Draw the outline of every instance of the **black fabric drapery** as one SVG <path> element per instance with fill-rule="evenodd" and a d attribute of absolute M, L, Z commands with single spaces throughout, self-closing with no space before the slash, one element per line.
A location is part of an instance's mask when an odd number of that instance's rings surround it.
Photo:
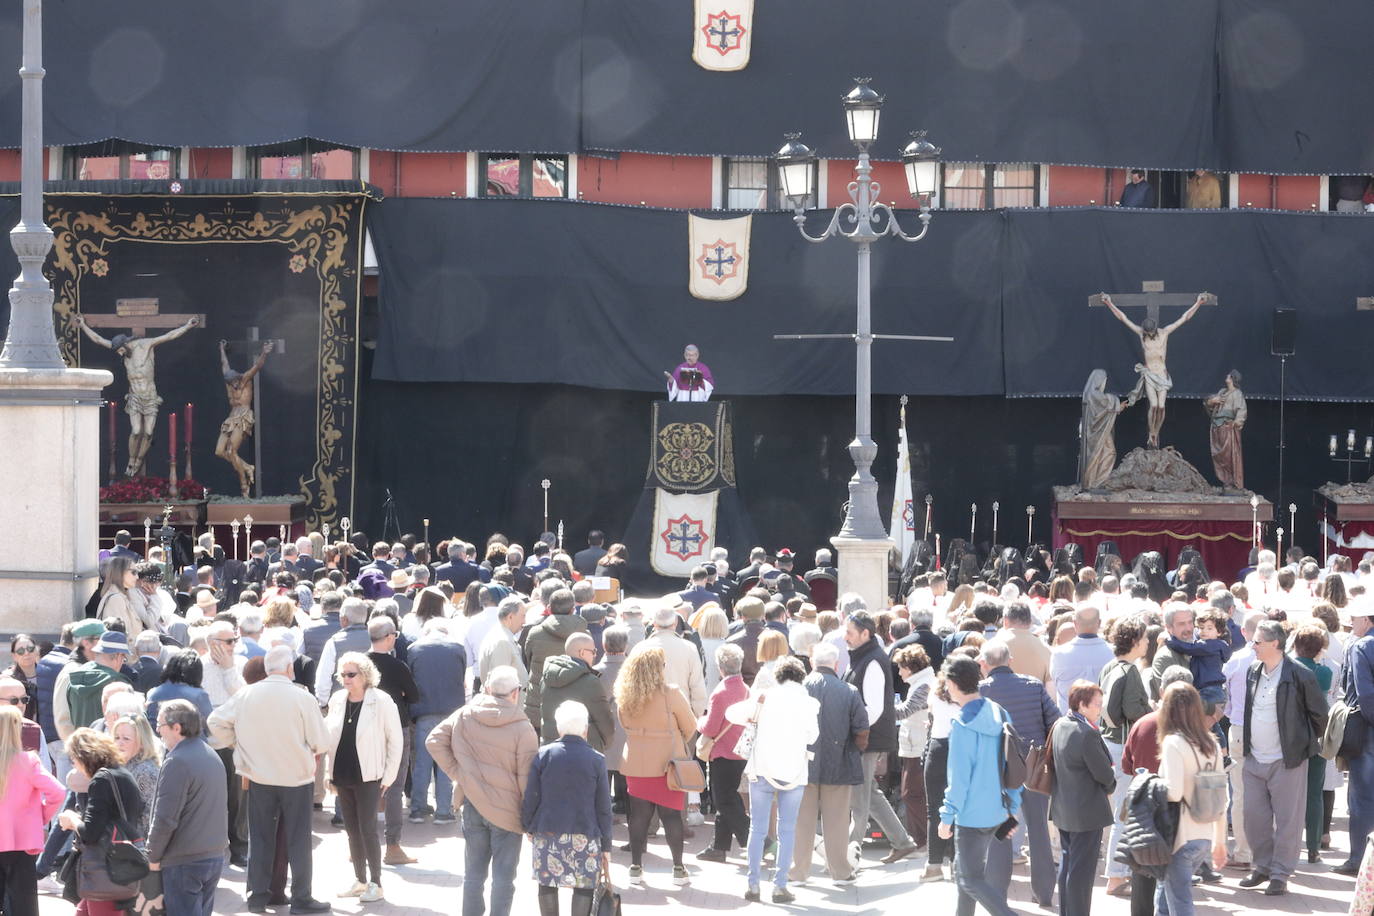
<path fill-rule="evenodd" d="M 955 343 L 874 342 L 874 391 L 881 393 L 1078 397 L 1092 368 L 1106 368 L 1111 392 L 1130 390 L 1141 355 L 1138 340 L 1106 311 L 1086 304 L 1093 292 L 1139 293 L 1142 281 L 1164 281 L 1166 292 L 1214 292 L 1222 304 L 1205 308 L 1170 340 L 1168 364 L 1178 397 L 1213 394 L 1229 369 L 1240 368 L 1247 397 L 1279 396 L 1279 362 L 1269 354 L 1273 308 L 1298 309 L 1299 351 L 1288 363 L 1287 398 L 1295 400 L 1374 400 L 1374 380 L 1361 371 L 1374 314 L 1356 311 L 1356 299 L 1374 292 L 1374 219 L 1345 214 L 1289 214 L 1249 211 L 1136 211 L 1077 209 L 936 212 L 927 239 L 913 246 L 887 239 L 873 244 L 873 327 L 876 333 L 954 336 Z M 722 394 L 852 394 L 854 347 L 844 340 L 776 341 L 775 333 L 853 333 L 855 296 L 854 247 L 838 239 L 817 246 L 801 241 L 787 213 L 754 215 L 749 290 L 727 304 L 694 300 L 687 292 L 687 221 L 684 213 L 572 203 L 397 199 L 375 207 L 370 223 L 381 268 L 381 328 L 375 377 L 395 381 L 575 382 L 590 387 L 656 392 L 686 343 L 698 343 Z M 1180 317 L 1183 309 L 1164 309 L 1164 323 Z M 1144 309 L 1127 312 L 1139 324 Z"/>
<path fill-rule="evenodd" d="M 697 300 L 688 293 L 688 219 L 683 212 L 559 202 L 501 199 L 393 199 L 370 213 L 370 228 L 379 263 L 381 322 L 374 376 L 392 381 L 494 381 L 568 383 L 611 389 L 662 391 L 663 371 L 677 366 L 685 343 L 697 342 L 721 395 L 838 393 L 854 390 L 854 345 L 846 340 L 776 341 L 778 333 L 855 333 L 856 246 L 841 239 L 814 246 L 800 239 L 788 213 L 759 213 L 753 219 L 749 289 L 729 303 Z M 883 240 L 872 246 L 873 326 L 876 333 L 954 336 L 955 344 L 878 341 L 873 384 L 878 391 L 976 394 L 1001 393 L 1000 316 L 996 271 L 1001 224 L 995 214 L 950 212 L 918 245 Z"/>

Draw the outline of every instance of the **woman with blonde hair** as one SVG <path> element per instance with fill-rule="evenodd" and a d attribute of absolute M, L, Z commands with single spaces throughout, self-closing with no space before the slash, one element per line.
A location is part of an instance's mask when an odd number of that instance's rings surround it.
<path fill-rule="evenodd" d="M 945 610 L 946 619 L 952 622 L 957 621 L 965 610 L 971 610 L 974 602 L 974 591 L 972 586 L 968 584 L 960 584 L 955 589 Z"/>
<path fill-rule="evenodd" d="M 290 629 L 297 629 L 296 613 L 297 607 L 296 603 L 289 598 L 281 596 L 276 596 L 269 599 L 262 609 L 265 629 L 280 627 Z"/>
<path fill-rule="evenodd" d="M 65 792 L 61 784 L 43 768 L 35 753 L 24 751 L 22 747 L 22 717 L 16 707 L 0 707 L 0 895 L 6 899 L 6 913 L 12 916 L 35 916 L 39 913 L 35 869 L 37 854 L 44 844 L 44 828 L 60 808 Z"/>
<path fill-rule="evenodd" d="M 780 660 L 788 656 L 790 649 L 787 636 L 776 630 L 765 628 L 760 636 L 755 653 L 759 666 L 751 690 L 756 694 L 775 685 L 776 681 L 773 672 Z"/>
<path fill-rule="evenodd" d="M 673 883 L 680 886 L 688 882 L 688 874 L 683 862 L 684 825 L 682 813 L 686 803 L 686 793 L 669 789 L 666 775 L 672 759 L 686 756 L 685 746 L 695 732 L 696 720 L 686 697 L 676 685 L 666 684 L 664 650 L 651 646 L 632 653 L 624 662 L 614 688 L 617 710 L 627 739 L 619 771 L 625 776 L 630 801 L 629 828 L 632 862 L 629 875 L 632 883 L 643 884 L 643 860 L 651 818 L 657 813 L 663 826 L 673 861 Z"/>
<path fill-rule="evenodd" d="M 161 745 L 154 733 L 146 715 L 140 713 L 121 715 L 114 723 L 109 732 L 120 753 L 124 766 L 134 778 L 144 805 L 144 812 L 137 825 L 139 836 L 146 838 L 162 760 Z"/>
<path fill-rule="evenodd" d="M 376 816 L 382 796 L 395 781 L 400 767 L 402 732 L 398 708 L 392 698 L 378 687 L 379 674 L 372 660 L 365 653 L 347 652 L 338 660 L 337 677 L 344 689 L 335 692 L 330 699 L 325 724 L 330 737 L 331 781 L 337 794 L 347 836 L 356 882 L 339 896 L 360 898 L 365 904 L 383 899 L 380 883 L 381 853 Z"/>
<path fill-rule="evenodd" d="M 726 614 L 717 604 L 708 603 L 694 616 L 697 621 L 692 624 L 701 640 L 702 649 L 706 661 L 705 668 L 705 685 L 708 697 L 722 678 L 716 659 L 716 649 L 727 642 L 729 622 Z"/>

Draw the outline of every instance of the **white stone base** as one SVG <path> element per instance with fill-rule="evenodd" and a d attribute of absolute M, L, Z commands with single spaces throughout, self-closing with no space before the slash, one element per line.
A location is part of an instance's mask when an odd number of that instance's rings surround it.
<path fill-rule="evenodd" d="M 838 551 L 838 593 L 855 592 L 863 597 L 871 613 L 875 614 L 891 606 L 887 596 L 889 555 L 894 546 L 892 539 L 871 540 L 836 536 L 831 539 L 831 543 Z"/>
<path fill-rule="evenodd" d="M 114 379 L 104 370 L 38 370 L 0 369 L 0 631 L 54 634 L 64 623 L 82 616 L 84 605 L 97 584 L 100 391 Z"/>

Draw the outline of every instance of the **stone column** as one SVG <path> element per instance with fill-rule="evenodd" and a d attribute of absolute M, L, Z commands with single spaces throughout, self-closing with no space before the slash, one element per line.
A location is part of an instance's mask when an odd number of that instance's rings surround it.
<path fill-rule="evenodd" d="M 66 621 L 78 618 L 97 581 L 99 466 L 99 438 L 101 389 L 112 382 L 111 373 L 101 370 L 0 369 L 0 503 L 5 517 L 0 529 L 0 631 L 55 634 Z"/>
<path fill-rule="evenodd" d="M 875 614 L 888 607 L 887 595 L 889 555 L 895 544 L 889 539 L 857 538 L 837 536 L 830 539 L 838 554 L 838 590 L 841 595 L 847 592 L 856 592 L 864 598 L 870 612 Z"/>

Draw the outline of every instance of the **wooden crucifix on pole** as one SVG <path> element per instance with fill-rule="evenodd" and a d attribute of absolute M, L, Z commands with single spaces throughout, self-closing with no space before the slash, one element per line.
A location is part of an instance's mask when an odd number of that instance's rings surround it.
<path fill-rule="evenodd" d="M 1140 339 L 1143 353 L 1143 363 L 1136 363 L 1134 367 L 1140 378 L 1127 400 L 1127 407 L 1134 405 L 1144 393 L 1149 403 L 1148 448 L 1157 448 L 1165 414 L 1165 402 L 1172 383 L 1166 364 L 1168 336 L 1193 317 L 1202 305 L 1217 305 L 1217 297 L 1210 293 L 1165 293 L 1163 281 L 1144 281 L 1140 294 L 1118 294 L 1114 303 L 1113 296 L 1104 292 L 1089 297 L 1089 307 L 1106 307 Z M 1160 310 L 1164 307 L 1187 307 L 1187 311 L 1176 321 L 1162 328 L 1159 323 Z M 1145 307 L 1147 316 L 1140 325 L 1135 324 L 1122 312 L 1120 307 Z"/>
<path fill-rule="evenodd" d="M 132 422 L 126 476 L 134 477 L 146 475 L 146 461 L 162 400 L 156 389 L 154 348 L 186 334 L 191 328 L 205 326 L 204 314 L 160 314 L 158 298 L 116 299 L 116 314 L 75 314 L 73 318 L 76 325 L 93 343 L 112 350 L 124 361 L 129 390 L 124 407 Z M 117 334 L 107 340 L 93 328 L 129 329 L 130 334 Z M 148 330 L 170 329 L 158 337 L 146 338 Z"/>

